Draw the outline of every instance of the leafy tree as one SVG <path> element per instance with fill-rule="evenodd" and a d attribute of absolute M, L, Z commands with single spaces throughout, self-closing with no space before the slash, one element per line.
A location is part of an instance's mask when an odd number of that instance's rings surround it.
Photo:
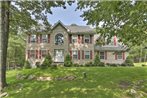
<path fill-rule="evenodd" d="M 0 56 L 1 58 L 0 63 L 1 71 L 0 78 L 0 83 L 1 89 L 5 87 L 7 85 L 6 80 L 6 67 L 7 49 L 8 45 L 9 31 L 15 34 L 17 34 L 20 32 L 18 31 L 27 32 L 31 32 L 29 31 L 28 31 L 31 27 L 37 25 L 39 20 L 41 20 L 41 22 L 49 28 L 46 29 L 49 29 L 50 28 L 49 23 L 47 20 L 47 15 L 48 13 L 52 14 L 51 7 L 61 7 L 66 8 L 65 6 L 65 2 L 59 1 L 52 1 L 48 2 L 43 0 L 41 1 L 35 1 L 31 0 L 33 1 L 12 1 L 14 2 L 8 1 L 1 1 L 0 3 L 1 13 L 0 11 L 1 18 L 0 16 L 1 24 L 0 40 L 0 51 L 1 49 Z M 69 3 L 71 5 L 73 1 L 68 1 L 68 5 Z"/>
<path fill-rule="evenodd" d="M 25 60 L 24 68 L 26 69 L 30 69 L 31 67 L 31 66 L 28 60 L 26 62 Z"/>
<path fill-rule="evenodd" d="M 94 65 L 97 66 L 101 65 L 100 64 L 100 59 L 98 54 L 96 54 L 94 61 Z"/>
<path fill-rule="evenodd" d="M 115 35 L 118 37 L 119 37 L 119 41 L 121 41 L 126 44 L 130 46 L 138 44 L 138 45 L 142 43 L 147 41 L 147 2 L 141 1 L 131 0 L 129 1 L 114 1 L 110 2 L 106 1 L 80 1 L 79 0 L 77 9 L 83 10 L 84 11 L 82 15 L 80 16 L 83 17 L 87 22 L 87 24 L 95 26 L 96 28 L 97 33 L 100 33 L 102 37 L 103 36 L 108 38 L 108 43 L 111 38 L 111 37 Z"/>
<path fill-rule="evenodd" d="M 64 61 L 64 66 L 69 67 L 73 66 L 72 65 L 72 61 L 71 58 L 69 54 L 67 54 Z"/>
<path fill-rule="evenodd" d="M 123 66 L 134 66 L 134 64 L 132 58 L 133 57 L 128 56 L 125 61 L 122 65 Z"/>
<path fill-rule="evenodd" d="M 46 68 L 50 66 L 51 66 L 52 62 L 52 59 L 50 54 L 48 54 L 45 58 L 42 64 L 41 63 L 41 68 Z"/>

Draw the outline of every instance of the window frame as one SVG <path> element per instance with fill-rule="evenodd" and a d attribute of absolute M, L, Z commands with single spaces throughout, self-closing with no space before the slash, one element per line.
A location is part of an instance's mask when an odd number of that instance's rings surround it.
<path fill-rule="evenodd" d="M 42 37 L 41 41 L 42 40 L 41 42 L 44 43 L 48 43 L 48 35 L 46 34 L 42 34 L 41 38 Z M 44 37 L 43 38 L 43 36 L 44 36 Z M 46 38 L 45 39 L 45 37 L 46 37 Z"/>
<path fill-rule="evenodd" d="M 86 59 L 90 59 L 90 51 L 88 50 L 89 51 L 84 51 L 84 58 Z M 86 52 L 89 52 L 87 55 Z M 86 57 L 89 56 L 88 58 Z"/>
<path fill-rule="evenodd" d="M 55 45 L 63 45 L 64 43 L 64 35 L 60 33 L 59 33 L 55 35 Z M 60 34 L 63 38 L 63 42 L 61 43 L 59 43 L 59 40 L 57 36 L 59 36 Z M 57 41 L 58 41 L 58 42 L 57 43 Z"/>
<path fill-rule="evenodd" d="M 85 43 L 89 44 L 90 42 L 90 35 L 84 35 L 84 43 Z M 86 40 L 89 40 L 87 43 Z M 86 37 L 87 37 L 87 38 L 86 39 Z"/>
<path fill-rule="evenodd" d="M 118 60 L 122 60 L 123 58 L 122 52 L 118 52 L 117 54 L 117 58 Z M 121 57 L 121 58 L 120 59 L 120 57 Z"/>
<path fill-rule="evenodd" d="M 78 35 L 72 35 L 72 43 L 77 43 L 78 41 Z M 74 42 L 74 40 L 75 40 L 75 41 Z"/>
<path fill-rule="evenodd" d="M 30 50 L 29 57 L 32 58 L 36 58 L 36 50 Z M 33 55 L 33 56 L 32 57 L 32 55 Z"/>
<path fill-rule="evenodd" d="M 33 34 L 31 35 L 30 36 L 30 43 L 36 43 L 37 41 L 37 35 Z"/>
<path fill-rule="evenodd" d="M 78 59 L 78 50 L 72 50 L 72 57 L 73 59 Z M 74 54 L 75 51 L 76 54 Z M 75 57 L 76 55 L 76 58 Z"/>
<path fill-rule="evenodd" d="M 100 51 L 99 54 L 99 58 L 103 60 L 105 59 L 105 52 L 104 51 Z M 103 55 L 100 54 L 103 53 Z"/>

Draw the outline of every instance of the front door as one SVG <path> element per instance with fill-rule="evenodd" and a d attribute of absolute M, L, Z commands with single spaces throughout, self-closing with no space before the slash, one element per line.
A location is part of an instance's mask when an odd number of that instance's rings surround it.
<path fill-rule="evenodd" d="M 54 62 L 64 62 L 64 50 L 62 49 L 58 49 L 54 50 Z"/>

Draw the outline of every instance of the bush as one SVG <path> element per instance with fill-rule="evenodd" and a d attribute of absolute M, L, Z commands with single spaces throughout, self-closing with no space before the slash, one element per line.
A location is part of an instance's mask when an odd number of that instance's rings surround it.
<path fill-rule="evenodd" d="M 94 65 L 97 66 L 99 66 L 101 62 L 100 63 L 100 59 L 98 54 L 96 54 L 94 61 Z"/>
<path fill-rule="evenodd" d="M 46 68 L 50 66 L 51 66 L 52 62 L 52 59 L 49 53 L 45 58 L 43 62 L 40 67 L 42 68 Z"/>
<path fill-rule="evenodd" d="M 122 66 L 134 66 L 132 58 L 128 56 L 123 64 L 120 65 Z"/>
<path fill-rule="evenodd" d="M 72 63 L 71 58 L 69 54 L 67 54 L 64 61 L 64 66 L 67 67 L 71 67 L 72 65 Z"/>
<path fill-rule="evenodd" d="M 86 67 L 93 66 L 93 62 L 87 62 L 85 65 Z"/>
<path fill-rule="evenodd" d="M 36 64 L 35 64 L 38 69 L 40 66 L 40 62 L 36 62 Z"/>
<path fill-rule="evenodd" d="M 111 63 L 113 64 L 109 63 L 107 65 L 111 67 L 116 67 L 120 64 L 115 64 Z"/>
<path fill-rule="evenodd" d="M 30 69 L 31 67 L 31 66 L 28 60 L 26 62 L 25 60 L 24 68 L 26 69 Z"/>

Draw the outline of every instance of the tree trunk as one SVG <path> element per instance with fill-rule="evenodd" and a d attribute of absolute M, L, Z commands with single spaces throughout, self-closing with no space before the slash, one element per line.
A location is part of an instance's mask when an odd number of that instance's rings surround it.
<path fill-rule="evenodd" d="M 0 28 L 0 86 L 1 88 L 0 87 L 1 91 L 3 87 L 4 88 L 6 85 L 7 87 L 6 76 L 6 67 L 7 51 L 8 42 L 9 32 L 9 13 L 10 1 L 1 1 L 0 4 L 0 10 L 1 8 L 0 13 L 1 18 L 0 16 L 1 23 Z"/>

